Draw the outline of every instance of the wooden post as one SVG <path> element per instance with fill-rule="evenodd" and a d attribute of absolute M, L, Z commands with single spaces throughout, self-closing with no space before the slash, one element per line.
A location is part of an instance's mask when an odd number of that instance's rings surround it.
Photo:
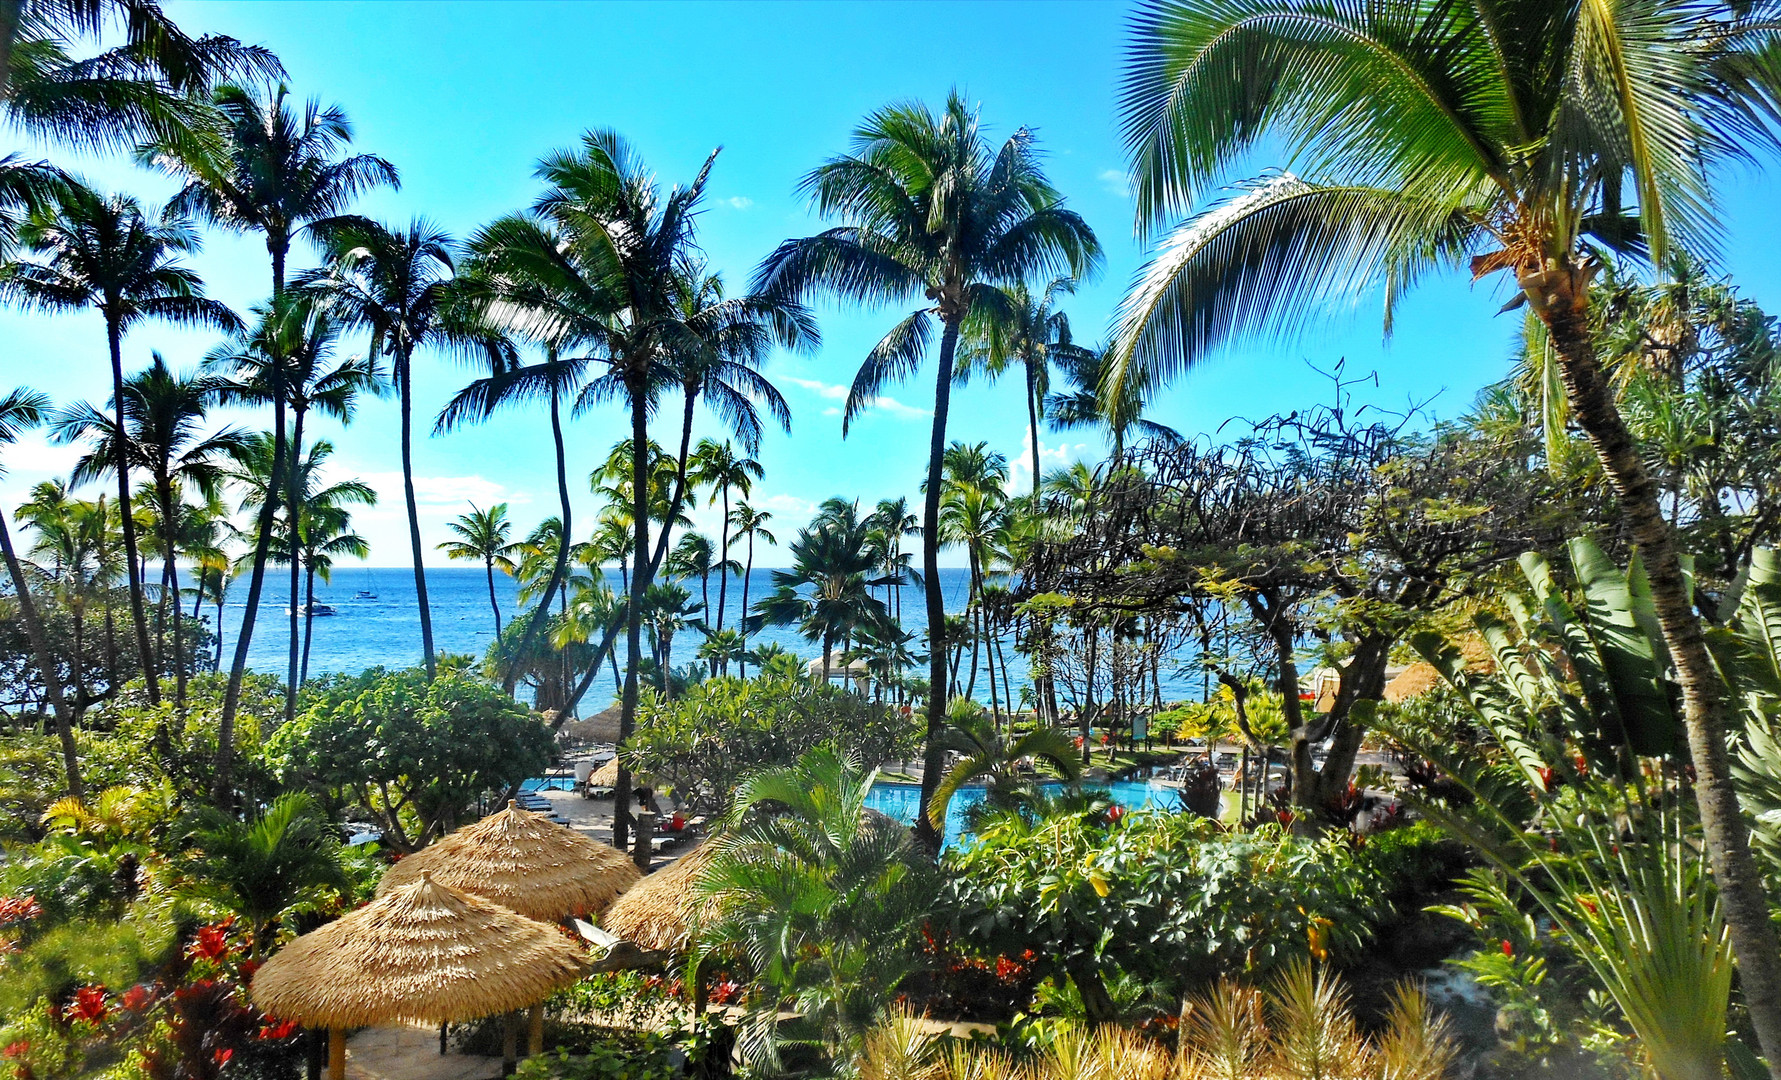
<path fill-rule="evenodd" d="M 517 1063 L 517 1032 L 516 1015 L 510 1012 L 503 1015 L 503 1055 L 502 1076 L 510 1075 L 515 1071 Z"/>
<path fill-rule="evenodd" d="M 544 1011 L 542 1002 L 531 1007 L 529 1017 L 528 1046 L 528 1056 L 536 1056 L 544 1052 Z"/>
<path fill-rule="evenodd" d="M 651 812 L 643 810 L 634 814 L 633 862 L 641 872 L 648 874 L 651 865 L 653 854 L 653 835 L 656 816 Z"/>
<path fill-rule="evenodd" d="M 345 1080 L 346 1046 L 346 1031 L 341 1028 L 332 1028 L 329 1032 L 329 1080 Z"/>
<path fill-rule="evenodd" d="M 321 1080 L 327 1054 L 327 1029 L 305 1028 L 304 1034 L 305 1080 Z"/>
<path fill-rule="evenodd" d="M 448 1053 L 448 1044 L 449 1024 L 442 1022 L 439 1029 L 439 1053 L 442 1057 Z"/>

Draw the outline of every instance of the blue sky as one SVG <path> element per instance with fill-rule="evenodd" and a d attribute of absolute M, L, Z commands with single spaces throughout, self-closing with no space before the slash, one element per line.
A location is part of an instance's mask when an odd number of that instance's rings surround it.
<path fill-rule="evenodd" d="M 403 190 L 366 197 L 359 210 L 392 221 L 423 214 L 458 235 L 533 198 L 533 162 L 594 126 L 623 132 L 666 184 L 684 180 L 721 144 L 699 237 L 712 265 L 737 289 L 778 241 L 823 227 L 793 190 L 801 174 L 846 147 L 851 128 L 873 107 L 914 97 L 937 105 L 955 84 L 976 102 L 997 137 L 1025 124 L 1037 130 L 1052 180 L 1097 231 L 1108 254 L 1105 273 L 1067 304 L 1080 338 L 1098 339 L 1144 252 L 1133 236 L 1117 122 L 1117 88 L 1127 7 L 1112 3 L 650 4 L 168 2 L 181 25 L 269 46 L 285 60 L 294 93 L 344 105 L 357 127 L 357 148 L 386 156 L 402 170 Z M 1500 287 L 1453 278 L 1430 281 L 1401 304 L 1393 339 L 1382 341 L 1378 296 L 1361 296 L 1305 342 L 1237 346 L 1158 397 L 1151 414 L 1189 433 L 1215 432 L 1225 419 L 1292 409 L 1327 396 L 1327 382 L 1310 369 L 1346 357 L 1350 371 L 1379 373 L 1372 400 L 1386 407 L 1434 397 L 1434 412 L 1452 417 L 1508 366 L 1517 318 L 1495 317 Z M 793 404 L 793 436 L 769 435 L 760 454 L 767 472 L 752 501 L 772 511 L 783 542 L 823 497 L 914 496 L 922 474 L 933 375 L 897 387 L 842 440 L 838 400 L 865 352 L 902 312 L 819 309 L 824 344 L 814 355 L 777 355 L 767 370 Z M 506 501 L 523 528 L 555 510 L 547 429 L 538 412 L 511 412 L 482 427 L 417 445 L 416 467 L 429 545 L 467 501 Z M 95 318 L 0 312 L 0 358 L 8 384 L 28 383 L 62 401 L 106 396 L 103 333 Z M 358 515 L 378 565 L 400 564 L 404 556 L 394 403 L 371 401 L 350 429 L 323 431 L 337 444 L 336 471 L 372 482 L 384 503 Z M 1781 309 L 1774 180 L 1743 171 L 1724 178 L 1725 268 L 1757 299 Z M 1016 462 L 1015 483 L 1026 486 L 1026 415 L 1017 383 L 956 393 L 949 437 L 986 441 Z M 214 232 L 194 262 L 214 294 L 242 311 L 265 296 L 269 271 L 261 242 Z M 89 161 L 52 148 L 45 152 L 102 185 L 161 200 L 173 189 L 165 179 L 115 158 Z M 579 480 L 625 430 L 617 407 L 579 417 L 570 428 L 571 475 Z M 32 441 L 13 454 L 0 499 L 14 506 L 30 483 L 67 470 L 74 452 Z M 139 368 L 157 347 L 178 367 L 195 366 L 210 337 L 146 326 L 126 341 L 126 365 Z M 419 362 L 416 411 L 429 419 L 470 374 L 442 356 Z M 1103 452 L 1094 433 L 1042 433 L 1044 468 Z M 593 500 L 577 483 L 579 522 L 590 522 Z M 695 523 L 715 536 L 716 512 L 700 508 Z M 218 419 L 263 423 L 247 413 Z"/>

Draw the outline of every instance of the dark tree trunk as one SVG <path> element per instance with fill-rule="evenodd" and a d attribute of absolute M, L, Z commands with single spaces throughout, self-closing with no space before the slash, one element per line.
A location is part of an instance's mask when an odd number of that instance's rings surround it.
<path fill-rule="evenodd" d="M 234 723 L 239 706 L 241 686 L 262 595 L 266 566 L 279 500 L 279 486 L 275 481 L 269 484 L 259 518 L 247 598 L 237 639 L 219 727 L 214 796 L 219 804 L 227 805 L 231 793 Z M 272 391 L 274 415 L 274 446 L 271 474 L 275 479 L 284 469 L 286 457 L 285 415 L 282 383 L 275 364 Z"/>
<path fill-rule="evenodd" d="M 500 637 L 502 629 L 501 614 L 495 586 L 494 572 L 494 565 L 492 556 L 485 556 L 485 569 L 488 591 L 494 615 L 497 642 Z M 566 534 L 559 543 L 559 550 L 566 550 L 569 544 Z"/>
<path fill-rule="evenodd" d="M 642 604 L 652 570 L 648 537 L 648 468 L 647 389 L 639 378 L 630 388 L 633 450 L 632 477 L 634 549 L 629 598 L 626 609 L 626 633 L 627 659 L 621 706 L 619 745 L 621 750 L 633 731 L 639 694 L 639 672 L 642 655 Z M 629 835 L 631 780 L 628 768 L 621 753 L 614 791 L 613 844 L 622 851 L 626 848 Z"/>
<path fill-rule="evenodd" d="M 739 677 L 746 677 L 746 670 L 748 602 L 754 550 L 754 534 L 750 531 L 747 542 L 747 552 L 742 586 L 741 607 L 739 618 L 739 627 L 741 631 L 742 652 L 738 659 Z"/>
<path fill-rule="evenodd" d="M 1588 438 L 1618 495 L 1621 520 L 1641 553 L 1656 613 L 1680 683 L 1690 752 L 1696 775 L 1694 787 L 1710 863 L 1725 909 L 1726 922 L 1737 959 L 1745 1002 L 1772 1075 L 1781 1077 L 1781 957 L 1760 873 L 1749 847 L 1747 827 L 1732 785 L 1727 745 L 1728 719 L 1718 677 L 1705 645 L 1700 623 L 1690 604 L 1673 537 L 1662 516 L 1657 492 L 1604 381 L 1588 319 L 1588 291 L 1593 269 L 1570 258 L 1518 271 L 1518 281 L 1537 314 L 1548 326 L 1573 416 Z"/>
<path fill-rule="evenodd" d="M 170 600 L 172 619 L 172 648 L 175 679 L 175 702 L 178 709 L 184 710 L 187 696 L 187 681 L 183 637 L 182 612 L 179 602 L 179 581 L 176 554 L 177 525 L 176 520 L 177 508 L 173 494 L 170 477 L 157 477 L 157 494 L 161 503 L 164 587 Z"/>
<path fill-rule="evenodd" d="M 145 613 L 140 558 L 131 501 L 128 450 L 124 406 L 124 385 L 121 354 L 121 328 L 116 318 L 107 313 L 107 333 L 113 385 L 114 429 L 113 433 L 114 469 L 117 475 L 118 493 L 130 604 L 139 657 L 150 703 L 159 703 L 160 697 L 157 667 Z"/>
<path fill-rule="evenodd" d="M 423 561 L 423 546 L 418 519 L 418 510 L 413 481 L 412 443 L 412 356 L 408 352 L 397 357 L 401 425 L 400 430 L 400 447 L 405 501 L 422 639 L 424 666 L 429 682 L 435 677 L 436 659 L 426 576 Z"/>
<path fill-rule="evenodd" d="M 729 532 L 729 510 L 728 487 L 727 482 L 722 488 L 721 495 L 722 517 L 720 524 L 720 591 L 717 615 L 717 630 L 723 630 L 727 608 L 727 590 L 730 562 L 728 558 Z"/>
<path fill-rule="evenodd" d="M 77 798 L 84 796 L 80 773 L 77 749 L 73 733 L 73 719 L 63 693 L 60 674 L 48 645 L 42 624 L 21 565 L 17 558 L 2 514 L 0 516 L 0 550 L 16 593 L 21 621 L 43 680 L 63 754 L 69 793 Z"/>
<path fill-rule="evenodd" d="M 305 617 L 301 664 L 298 677 L 299 685 L 306 683 L 312 644 L 314 619 L 314 590 L 315 568 L 313 563 L 306 568 L 305 596 L 304 603 Z"/>
<path fill-rule="evenodd" d="M 520 670 L 548 617 L 551 602 L 565 577 L 571 537 L 571 505 L 566 469 L 566 456 L 560 416 L 560 394 L 554 377 L 551 385 L 550 414 L 563 536 L 558 548 L 551 575 L 538 605 L 530 619 L 518 652 L 512 655 L 503 678 L 503 690 L 510 696 L 514 693 Z M 553 350 L 550 358 L 553 363 L 556 358 Z"/>
<path fill-rule="evenodd" d="M 917 842 L 937 857 L 943 839 L 929 818 L 929 808 L 941 777 L 944 750 L 939 741 L 946 721 L 947 665 L 944 648 L 938 646 L 945 623 L 944 601 L 938 574 L 939 520 L 943 458 L 955 356 L 960 330 L 960 318 L 947 319 L 940 346 L 926 490 L 924 496 L 923 566 L 925 577 L 925 594 L 930 641 L 930 672 L 923 773 L 915 829 Z"/>
<path fill-rule="evenodd" d="M 1037 380 L 1037 370 L 1032 360 L 1026 360 L 1025 365 L 1027 401 L 1031 439 L 1032 463 L 1032 490 L 1035 512 L 1038 508 L 1041 480 L 1040 449 Z"/>
<path fill-rule="evenodd" d="M 305 607 L 301 600 L 302 508 L 304 504 L 304 493 L 299 489 L 302 470 L 302 445 L 307 407 L 298 403 L 292 410 L 291 446 L 286 464 L 287 554 L 289 562 L 287 674 L 284 713 L 284 721 L 289 724 L 295 717 L 296 694 L 301 676 L 300 670 L 301 650 L 300 619 Z"/>

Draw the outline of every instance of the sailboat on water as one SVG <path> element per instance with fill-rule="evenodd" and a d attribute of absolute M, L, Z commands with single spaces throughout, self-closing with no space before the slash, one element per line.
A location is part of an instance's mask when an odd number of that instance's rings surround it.
<path fill-rule="evenodd" d="M 370 568 L 368 566 L 365 570 L 365 586 L 357 592 L 356 599 L 363 600 L 375 600 L 379 598 L 375 589 Z"/>

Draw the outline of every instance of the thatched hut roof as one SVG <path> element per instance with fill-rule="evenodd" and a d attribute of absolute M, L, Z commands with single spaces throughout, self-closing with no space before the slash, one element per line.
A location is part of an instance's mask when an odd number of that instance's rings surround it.
<path fill-rule="evenodd" d="M 618 705 L 613 705 L 584 719 L 568 721 L 561 726 L 560 733 L 571 741 L 579 743 L 616 743 L 619 737 L 620 719 L 620 709 Z"/>
<path fill-rule="evenodd" d="M 715 854 L 719 845 L 707 841 L 645 878 L 622 896 L 606 912 L 600 923 L 605 929 L 646 952 L 683 952 L 687 946 L 690 924 L 703 901 L 692 890 L 693 879 Z"/>
<path fill-rule="evenodd" d="M 616 787 L 619 764 L 619 759 L 615 757 L 605 763 L 591 775 L 588 782 L 592 787 Z M 648 778 L 643 774 L 633 769 L 631 773 L 632 782 L 634 786 L 640 783 L 648 784 Z"/>
<path fill-rule="evenodd" d="M 424 876 L 290 943 L 255 973 L 251 986 L 252 1001 L 265 1013 L 311 1026 L 337 1029 L 412 1021 L 428 1023 L 460 1022 L 530 1006 L 580 977 L 588 959 L 582 949 L 553 927 L 435 882 Z"/>
<path fill-rule="evenodd" d="M 529 918 L 553 921 L 570 915 L 596 915 L 641 877 L 631 860 L 618 850 L 509 803 L 508 807 L 457 831 L 389 868 L 378 887 L 379 896 L 430 873 L 435 881 L 494 902 Z"/>

